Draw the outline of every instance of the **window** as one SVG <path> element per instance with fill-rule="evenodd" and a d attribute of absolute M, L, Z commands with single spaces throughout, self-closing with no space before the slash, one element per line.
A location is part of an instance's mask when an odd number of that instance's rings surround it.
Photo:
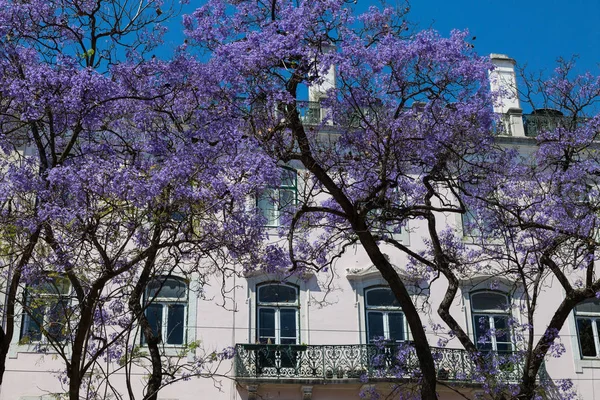
<path fill-rule="evenodd" d="M 367 340 L 369 344 L 382 339 L 394 343 L 406 340 L 405 317 L 391 289 L 382 287 L 378 287 L 365 290 L 366 323 L 367 325 Z"/>
<path fill-rule="evenodd" d="M 66 339 L 67 332 L 66 331 L 69 309 L 68 309 L 70 290 L 70 282 L 65 278 L 42 278 L 37 282 L 33 283 L 26 288 L 24 299 L 24 309 L 21 330 L 21 342 L 39 342 L 47 339 L 55 341 L 61 341 Z"/>
<path fill-rule="evenodd" d="M 145 297 L 144 301 L 146 317 L 155 335 L 161 335 L 163 343 L 170 345 L 183 345 L 185 342 L 185 332 L 187 309 L 187 285 L 185 281 L 180 278 L 169 276 L 163 276 L 155 279 L 149 283 L 146 289 Z M 142 334 L 142 343 L 145 343 L 145 339 Z"/>
<path fill-rule="evenodd" d="M 483 228 L 489 228 L 489 224 L 484 226 L 484 222 L 483 217 L 485 216 L 482 207 L 484 207 L 484 203 L 475 196 L 483 194 L 478 193 L 479 178 L 473 182 L 464 182 L 464 188 L 465 194 L 463 199 L 463 203 L 466 209 L 464 214 L 462 214 L 462 228 L 463 236 L 475 238 L 483 236 L 484 230 L 486 235 L 492 234 L 488 230 Z"/>
<path fill-rule="evenodd" d="M 481 219 L 476 210 L 467 208 L 465 213 L 462 216 L 462 222 L 463 236 L 479 237 L 483 235 L 482 234 L 480 226 L 481 222 Z"/>
<path fill-rule="evenodd" d="M 379 209 L 375 209 L 367 212 L 367 223 L 371 230 L 371 234 L 378 235 L 385 237 L 391 237 L 393 238 L 403 234 L 402 223 L 395 222 L 389 210 Z"/>
<path fill-rule="evenodd" d="M 577 305 L 575 308 L 576 323 L 581 357 L 591 357 L 600 358 L 600 342 L 599 338 L 600 320 L 600 299 L 589 299 Z"/>
<path fill-rule="evenodd" d="M 297 174 L 294 170 L 286 168 L 281 168 L 281 182 L 278 188 L 267 188 L 262 191 L 257 200 L 257 206 L 266 221 L 266 226 L 275 227 L 280 226 L 281 222 L 281 218 L 284 213 L 285 209 L 295 205 L 297 198 Z"/>
<path fill-rule="evenodd" d="M 497 292 L 484 291 L 471 294 L 471 308 L 473 320 L 475 339 L 478 349 L 483 351 L 508 352 L 512 352 L 512 342 L 510 333 L 509 318 L 509 303 L 507 295 Z"/>
<path fill-rule="evenodd" d="M 272 284 L 265 284 L 258 287 L 257 313 L 257 342 L 265 344 L 297 344 L 299 339 L 298 331 L 298 312 L 299 306 L 298 291 L 297 287 L 291 285 L 274 283 Z"/>

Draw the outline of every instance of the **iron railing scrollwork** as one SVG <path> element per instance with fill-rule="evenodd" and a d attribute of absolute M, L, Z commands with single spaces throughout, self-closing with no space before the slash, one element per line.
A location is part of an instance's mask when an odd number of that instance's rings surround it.
<path fill-rule="evenodd" d="M 420 376 L 419 364 L 414 348 L 408 343 L 395 344 L 327 345 L 286 345 L 264 344 L 236 344 L 235 363 L 235 372 L 237 378 L 284 379 L 316 379 L 325 380 L 358 379 L 362 380 L 377 379 L 416 379 Z M 478 370 L 470 354 L 463 349 L 437 348 L 433 347 L 432 351 L 439 380 L 472 383 L 478 383 L 487 372 Z M 522 366 L 515 354 L 511 353 L 500 354 L 496 353 L 487 353 L 482 356 L 487 357 L 491 372 L 505 382 L 517 381 L 522 372 Z"/>
<path fill-rule="evenodd" d="M 579 117 L 575 118 L 571 116 L 565 116 L 557 114 L 543 114 L 541 115 L 529 114 L 527 115 L 523 115 L 523 123 L 525 132 L 525 136 L 531 137 L 535 137 L 544 132 L 550 132 L 560 128 L 564 129 L 567 131 L 573 131 L 577 128 L 585 124 L 589 119 Z"/>

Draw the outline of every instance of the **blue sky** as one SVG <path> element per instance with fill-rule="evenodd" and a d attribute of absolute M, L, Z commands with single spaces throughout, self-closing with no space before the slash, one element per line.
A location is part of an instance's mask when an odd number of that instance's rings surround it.
<path fill-rule="evenodd" d="M 519 66 L 527 65 L 532 71 L 545 70 L 550 71 L 554 68 L 556 59 L 560 56 L 568 58 L 575 54 L 579 55 L 578 72 L 589 71 L 598 76 L 600 69 L 600 0 L 571 0 L 570 2 L 553 0 L 412 0 L 408 19 L 420 28 L 434 28 L 447 36 L 452 29 L 469 29 L 472 36 L 476 36 L 475 47 L 479 54 L 504 53 L 517 60 Z M 180 27 L 170 26 L 172 31 L 166 41 L 174 44 L 180 40 Z M 205 2 L 196 0 L 191 0 L 184 10 L 188 13 Z M 359 8 L 380 4 L 377 0 L 357 0 Z M 391 4 L 395 0 L 388 0 Z"/>
<path fill-rule="evenodd" d="M 422 28 L 432 27 L 446 35 L 453 29 L 469 29 L 472 36 L 476 36 L 475 49 L 482 55 L 493 53 L 504 53 L 515 59 L 520 66 L 526 64 L 533 70 L 553 70 L 557 56 L 568 58 L 575 54 L 579 55 L 578 70 L 600 74 L 600 4 L 600 0 L 543 0 L 420 0 L 414 0 L 411 4 L 410 19 Z"/>

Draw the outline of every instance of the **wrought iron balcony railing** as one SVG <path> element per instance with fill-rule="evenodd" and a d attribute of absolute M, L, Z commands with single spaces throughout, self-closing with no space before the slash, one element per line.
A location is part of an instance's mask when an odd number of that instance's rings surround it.
<path fill-rule="evenodd" d="M 562 128 L 571 131 L 584 124 L 589 119 L 585 118 L 576 118 L 569 116 L 564 116 L 557 113 L 553 114 L 543 114 L 539 115 L 533 114 L 523 115 L 523 121 L 525 133 L 525 136 L 534 137 L 543 132 L 552 131 L 558 128 Z"/>
<path fill-rule="evenodd" d="M 419 377 L 420 373 L 418 360 L 414 349 L 409 343 L 393 345 L 285 345 L 261 344 L 236 344 L 235 363 L 236 377 L 246 379 L 313 380 L 371 380 L 414 379 Z M 478 384 L 481 376 L 468 352 L 462 349 L 432 348 L 439 380 Z M 490 363 L 495 369 L 494 375 L 501 381 L 512 382 L 517 380 L 522 372 L 522 367 L 512 354 L 503 354 L 489 353 Z"/>
<path fill-rule="evenodd" d="M 326 110 L 322 107 L 320 102 L 297 101 L 298 110 L 299 110 L 301 118 L 304 123 L 308 125 L 317 125 L 322 122 L 326 115 Z"/>

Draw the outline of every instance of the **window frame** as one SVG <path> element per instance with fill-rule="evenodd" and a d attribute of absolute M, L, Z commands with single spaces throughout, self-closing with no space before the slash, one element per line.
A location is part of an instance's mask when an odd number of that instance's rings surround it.
<path fill-rule="evenodd" d="M 577 340 L 577 343 L 579 351 L 579 355 L 582 360 L 600 360 L 600 335 L 599 331 L 600 319 L 600 304 L 598 304 L 598 311 L 578 311 L 577 307 L 585 303 L 596 302 L 600 302 L 600 300 L 594 298 L 585 300 L 576 305 L 573 310 Z M 591 324 L 592 332 L 592 336 L 594 343 L 596 355 L 594 356 L 584 355 L 580 333 L 579 320 L 589 320 L 593 323 Z"/>
<path fill-rule="evenodd" d="M 298 285 L 282 282 L 273 281 L 269 282 L 263 282 L 256 285 L 255 320 L 255 337 L 256 343 L 269 344 L 281 344 L 281 309 L 295 311 L 295 343 L 285 343 L 282 345 L 287 345 L 300 344 L 300 289 Z M 294 303 L 284 302 L 260 302 L 260 290 L 269 286 L 281 286 L 293 288 L 296 295 L 296 299 Z M 274 339 L 272 343 L 268 343 L 269 338 L 264 342 L 260 339 L 267 336 L 261 336 L 261 310 L 274 310 Z M 291 340 L 291 337 L 284 337 L 283 339 Z"/>
<path fill-rule="evenodd" d="M 475 344 L 479 351 L 499 353 L 510 353 L 515 351 L 514 335 L 512 329 L 509 325 L 509 321 L 512 315 L 510 311 L 511 302 L 511 298 L 509 294 L 502 291 L 494 290 L 487 290 L 482 290 L 469 291 L 469 298 L 471 318 L 471 322 L 473 325 L 473 337 Z M 490 336 L 490 343 L 491 349 L 482 349 L 481 346 L 488 343 L 481 343 L 477 334 L 478 327 L 480 323 L 479 319 L 483 317 L 487 318 L 487 322 L 490 330 L 496 330 L 494 317 L 506 317 L 506 330 L 509 341 L 505 342 L 498 342 L 496 334 Z M 503 296 L 506 301 L 507 310 L 480 308 L 482 309 L 476 309 L 473 297 L 485 293 L 491 293 L 491 294 Z M 506 351 L 498 351 L 498 343 L 503 344 L 508 344 L 510 348 Z"/>
<path fill-rule="evenodd" d="M 365 332 L 366 336 L 366 344 L 372 344 L 376 341 L 370 339 L 369 318 L 369 313 L 382 313 L 383 333 L 383 340 L 390 343 L 400 343 L 408 341 L 409 333 L 405 315 L 400 305 L 394 306 L 368 305 L 367 294 L 371 291 L 385 289 L 391 292 L 391 288 L 388 286 L 379 285 L 373 286 L 365 287 L 363 291 L 364 307 Z M 390 338 L 390 322 L 389 318 L 390 314 L 402 314 L 402 339 L 393 341 Z"/>
<path fill-rule="evenodd" d="M 48 334 L 52 330 L 48 328 L 53 324 L 65 325 L 68 324 L 68 317 L 66 312 L 64 312 L 64 320 L 56 322 L 47 309 L 49 303 L 42 299 L 56 299 L 55 307 L 59 302 L 63 304 L 64 310 L 68 308 L 71 302 L 72 288 L 70 281 L 65 276 L 60 276 L 55 278 L 43 277 L 38 284 L 30 284 L 26 285 L 23 291 L 22 316 L 19 329 L 19 344 L 47 344 L 51 342 L 48 338 Z M 29 304 L 32 299 L 40 300 L 44 308 L 41 324 L 32 317 L 31 308 Z M 39 333 L 39 339 L 32 340 L 28 335 L 30 324 L 35 324 Z M 33 292 L 33 288 L 49 285 L 56 290 L 55 292 L 43 291 Z M 67 332 L 63 332 L 62 337 L 53 337 L 52 340 L 59 342 L 65 342 L 67 339 Z M 56 283 L 61 280 L 66 286 Z M 61 292 L 60 288 L 65 288 L 65 292 Z"/>
<path fill-rule="evenodd" d="M 281 166 L 281 179 L 280 183 L 277 187 L 271 186 L 264 187 L 257 195 L 256 200 L 256 207 L 258 211 L 265 219 L 265 226 L 269 228 L 276 228 L 281 226 L 281 219 L 282 211 L 291 205 L 294 206 L 298 203 L 298 171 L 292 167 L 286 166 Z M 281 206 L 281 193 L 284 191 L 289 191 L 293 193 L 293 197 L 290 203 Z M 285 173 L 289 173 L 293 174 L 293 184 L 286 184 Z M 273 208 L 269 209 L 260 206 L 265 202 L 269 203 Z M 272 213 L 273 219 L 266 215 L 268 210 Z"/>
<path fill-rule="evenodd" d="M 161 305 L 161 318 L 160 323 L 161 333 L 161 346 L 166 347 L 182 347 L 187 345 L 189 341 L 188 335 L 189 311 L 190 307 L 189 302 L 189 294 L 190 290 L 188 280 L 178 276 L 172 275 L 158 275 L 150 280 L 144 291 L 143 302 L 144 313 L 147 319 L 149 319 L 147 314 L 151 305 Z M 168 343 L 169 333 L 168 335 L 169 325 L 169 307 L 174 305 L 183 305 L 183 321 L 181 322 L 182 328 L 182 343 Z M 173 280 L 182 283 L 185 292 L 183 297 L 158 297 L 167 280 Z M 149 293 L 151 283 L 163 279 L 155 294 L 150 300 Z M 142 332 L 140 335 L 140 344 L 145 347 L 147 343 Z"/>
<path fill-rule="evenodd" d="M 482 238 L 482 233 L 480 227 L 480 223 L 478 214 L 477 210 L 476 210 L 467 207 L 465 213 L 460 214 L 461 218 L 461 226 L 463 237 L 468 238 Z"/>

